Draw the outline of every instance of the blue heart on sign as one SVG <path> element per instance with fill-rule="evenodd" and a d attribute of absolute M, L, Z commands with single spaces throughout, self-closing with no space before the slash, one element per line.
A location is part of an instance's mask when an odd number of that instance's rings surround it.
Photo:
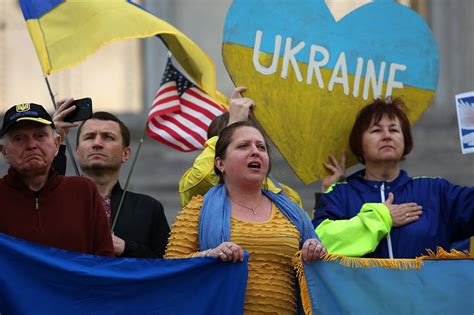
<path fill-rule="evenodd" d="M 437 84 L 439 68 L 438 52 L 433 35 L 423 19 L 412 10 L 391 0 L 366 1 L 352 11 L 346 9 L 348 2 L 333 2 L 332 12 L 324 0 L 234 0 L 226 17 L 223 44 L 224 62 L 235 84 L 249 86 L 247 95 L 256 101 L 255 116 L 298 176 L 306 183 L 322 178 L 326 172 L 322 165 L 329 153 L 338 154 L 344 149 L 348 149 L 348 136 L 356 115 L 360 108 L 376 97 L 399 96 L 404 100 L 409 110 L 408 115 L 413 124 L 431 103 Z M 354 157 L 350 157 L 349 164 L 357 162 Z"/>

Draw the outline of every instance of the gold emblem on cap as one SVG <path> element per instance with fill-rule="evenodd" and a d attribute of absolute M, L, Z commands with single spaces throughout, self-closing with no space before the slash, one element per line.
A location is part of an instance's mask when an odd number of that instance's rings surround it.
<path fill-rule="evenodd" d="M 30 110 L 30 103 L 25 103 L 17 105 L 16 106 L 16 112 L 22 112 Z"/>

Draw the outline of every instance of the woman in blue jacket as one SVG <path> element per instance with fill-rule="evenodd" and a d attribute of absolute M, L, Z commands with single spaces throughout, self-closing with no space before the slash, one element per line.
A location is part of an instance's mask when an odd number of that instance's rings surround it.
<path fill-rule="evenodd" d="M 465 187 L 454 185 L 442 178 L 426 177 L 409 177 L 406 172 L 400 169 L 400 163 L 413 147 L 413 142 L 410 124 L 403 110 L 404 104 L 400 99 L 390 100 L 377 99 L 360 111 L 350 135 L 350 148 L 365 168 L 349 177 L 344 181 L 331 186 L 321 198 L 319 207 L 315 212 L 313 223 L 319 237 L 330 253 L 356 257 L 399 258 L 412 258 L 424 254 L 426 248 L 435 250 L 438 245 L 448 250 L 454 242 L 465 239 L 474 234 L 474 187 Z"/>

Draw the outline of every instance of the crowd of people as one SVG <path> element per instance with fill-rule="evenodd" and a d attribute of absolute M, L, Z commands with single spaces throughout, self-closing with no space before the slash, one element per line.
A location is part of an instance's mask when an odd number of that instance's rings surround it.
<path fill-rule="evenodd" d="M 413 258 L 439 246 L 449 250 L 456 242 L 463 242 L 474 234 L 474 188 L 455 185 L 444 179 L 435 177 L 410 177 L 399 165 L 413 148 L 411 129 L 402 99 L 377 99 L 363 108 L 356 118 L 348 143 L 351 151 L 366 168 L 346 177 L 345 152 L 338 161 L 332 154 L 324 165 L 330 174 L 322 182 L 323 193 L 318 197 L 312 221 L 303 209 L 299 193 L 270 177 L 271 164 L 266 137 L 250 113 L 256 105 L 252 100 L 241 95 L 247 88 L 237 87 L 231 95 L 229 112 L 217 117 L 210 126 L 204 150 L 179 180 L 179 193 L 182 207 L 170 231 L 162 204 L 151 196 L 123 190 L 118 180 L 121 167 L 131 156 L 130 133 L 126 125 L 111 113 L 97 112 L 89 119 L 79 124 L 67 122 L 63 119 L 75 109 L 72 98 L 59 101 L 52 118 L 41 105 L 31 103 L 14 106 L 5 113 L 1 133 L 1 150 L 9 166 L 8 172 L 0 181 L 0 232 L 36 243 L 82 253 L 114 257 L 155 258 L 213 257 L 224 262 L 235 263 L 243 261 L 245 250 L 249 255 L 245 311 L 251 313 L 275 312 L 293 314 L 297 308 L 297 281 L 292 259 L 300 250 L 303 261 L 308 262 L 322 258 L 327 253 L 356 257 L 391 258 Z M 83 176 L 66 176 L 65 149 L 61 144 L 70 129 L 78 127 L 75 153 Z"/>

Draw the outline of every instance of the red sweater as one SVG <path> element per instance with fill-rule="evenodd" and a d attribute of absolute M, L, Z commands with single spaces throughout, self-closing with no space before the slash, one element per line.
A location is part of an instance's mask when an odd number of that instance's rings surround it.
<path fill-rule="evenodd" d="M 104 210 L 101 197 L 94 183 L 88 179 L 81 177 L 66 177 L 58 175 L 53 169 L 50 173 L 48 181 L 40 191 L 34 192 L 24 185 L 16 171 L 10 168 L 7 175 L 0 179 L 0 232 L 29 241 L 49 246 L 82 253 L 114 257 L 114 250 L 108 221 Z"/>

